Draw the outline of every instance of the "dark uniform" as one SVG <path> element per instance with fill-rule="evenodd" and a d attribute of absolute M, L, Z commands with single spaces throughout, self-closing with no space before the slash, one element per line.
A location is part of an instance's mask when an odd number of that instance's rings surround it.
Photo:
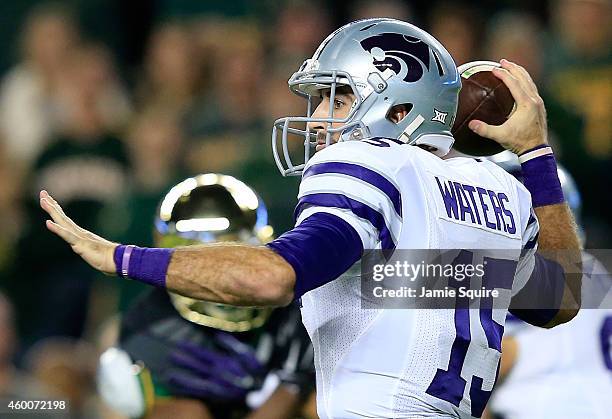
<path fill-rule="evenodd" d="M 188 371 L 172 361 L 172 354 L 181 342 L 191 342 L 215 353 L 219 352 L 232 353 L 217 345 L 219 330 L 195 324 L 186 320 L 180 316 L 171 303 L 168 293 L 159 289 L 154 289 L 138 299 L 132 307 L 125 313 L 121 322 L 120 347 L 127 351 L 133 360 L 142 362 L 150 371 L 157 397 L 180 396 L 194 397 L 197 392 L 206 388 L 210 383 L 205 379 L 198 381 L 197 373 Z M 293 305 L 273 311 L 265 324 L 258 328 L 243 332 L 232 332 L 233 336 L 250 347 L 261 366 L 260 371 L 256 371 L 252 385 L 241 387 L 234 397 L 223 398 L 214 396 L 198 398 L 204 402 L 215 418 L 242 418 L 251 410 L 247 404 L 246 398 L 249 393 L 259 391 L 266 380 L 284 385 L 296 386 L 302 395 L 307 396 L 313 390 L 315 381 L 312 346 L 301 321 L 299 309 Z M 178 384 L 175 379 L 178 377 L 186 378 Z M 279 380 L 267 376 L 275 375 Z M 191 388 L 184 384 L 191 383 Z M 217 368 L 225 368 L 223 364 Z M 267 398 L 262 392 L 262 398 Z"/>

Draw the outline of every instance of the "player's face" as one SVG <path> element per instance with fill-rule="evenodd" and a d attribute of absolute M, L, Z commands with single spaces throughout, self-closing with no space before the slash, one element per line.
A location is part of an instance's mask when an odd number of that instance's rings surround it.
<path fill-rule="evenodd" d="M 345 119 L 349 114 L 353 104 L 356 98 L 349 88 L 339 87 L 336 91 L 333 104 L 333 119 Z M 330 118 L 330 89 L 325 89 L 321 91 L 321 101 L 314 111 L 312 117 L 317 118 Z M 311 132 L 317 132 L 317 143 L 316 150 L 318 151 L 325 148 L 326 137 L 328 124 L 324 122 L 311 122 L 307 124 Z M 334 132 L 330 140 L 335 143 L 339 140 L 341 132 Z M 345 124 L 341 122 L 336 122 L 331 124 L 331 128 L 337 128 Z"/>

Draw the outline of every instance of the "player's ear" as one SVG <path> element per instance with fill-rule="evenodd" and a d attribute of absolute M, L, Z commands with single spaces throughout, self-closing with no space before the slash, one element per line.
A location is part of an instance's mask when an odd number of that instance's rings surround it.
<path fill-rule="evenodd" d="M 400 122 L 406 117 L 410 110 L 412 106 L 405 104 L 399 104 L 393 106 L 387 116 L 387 118 L 396 124 Z"/>

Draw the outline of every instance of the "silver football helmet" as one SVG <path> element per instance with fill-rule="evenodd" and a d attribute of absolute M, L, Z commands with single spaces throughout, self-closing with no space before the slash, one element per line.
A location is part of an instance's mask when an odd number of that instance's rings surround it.
<path fill-rule="evenodd" d="M 382 137 L 396 139 L 408 144 L 429 146 L 433 152 L 439 155 L 447 154 L 454 141 L 450 131 L 454 121 L 461 82 L 456 66 L 450 54 L 432 35 L 409 23 L 387 18 L 376 18 L 356 21 L 339 28 L 324 40 L 310 59 L 306 60 L 287 82 L 292 92 L 307 99 L 307 112 L 305 117 L 284 117 L 275 121 L 272 134 L 272 147 L 276 163 L 282 175 L 300 175 L 316 144 L 316 134 L 309 131 L 308 122 L 319 122 L 327 125 L 326 145 L 330 145 L 333 133 L 340 133 L 339 141 L 358 140 L 374 137 Z M 341 86 L 349 88 L 356 98 L 347 117 L 342 119 L 334 118 L 333 107 L 335 92 Z M 327 118 L 312 118 L 313 113 L 324 89 L 329 89 L 330 112 Z M 294 164 L 291 157 L 292 148 L 288 143 L 290 137 L 295 137 L 304 143 L 303 163 Z M 405 104 L 410 111 L 398 124 L 387 118 L 393 106 Z M 341 123 L 340 127 L 332 128 L 332 123 Z"/>
<path fill-rule="evenodd" d="M 208 173 L 189 178 L 173 187 L 166 195 L 161 202 L 155 222 L 155 230 L 156 245 L 160 247 L 172 247 L 203 243 L 226 241 L 236 241 L 254 244 L 265 244 L 273 238 L 273 230 L 268 221 L 266 206 L 253 189 L 232 176 L 212 173 Z M 182 317 L 194 323 L 231 332 L 245 331 L 262 326 L 270 315 L 272 309 L 253 307 L 238 307 L 198 300 L 170 293 L 171 302 Z"/>

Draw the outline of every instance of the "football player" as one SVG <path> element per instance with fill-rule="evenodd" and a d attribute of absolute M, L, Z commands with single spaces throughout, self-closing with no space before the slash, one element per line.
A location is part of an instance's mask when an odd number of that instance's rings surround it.
<path fill-rule="evenodd" d="M 571 273 L 579 263 L 579 246 L 571 214 L 564 201 L 551 148 L 547 144 L 545 108 L 532 80 L 522 67 L 504 60 L 494 74 L 509 87 L 518 108 L 502 126 L 490 126 L 474 119 L 469 126 L 480 135 L 493 139 L 521 157 L 525 186 L 491 162 L 462 158 L 442 159 L 454 142 L 450 131 L 456 111 L 460 80 L 455 63 L 444 47 L 428 33 L 406 22 L 378 18 L 351 22 L 332 33 L 289 80 L 290 89 L 308 100 L 307 116 L 282 118 L 274 123 L 273 140 L 280 134 L 281 146 L 273 142 L 276 162 L 284 175 L 302 175 L 296 210 L 296 227 L 264 246 L 219 244 L 174 250 L 143 248 L 114 244 L 74 224 L 47 191 L 41 191 L 41 206 L 51 217 L 46 227 L 67 241 L 84 260 L 104 273 L 118 275 L 203 300 L 236 305 L 283 305 L 300 298 L 303 321 L 314 344 L 317 379 L 317 410 L 322 418 L 385 417 L 480 417 L 491 393 L 499 362 L 503 329 L 511 295 L 532 294 L 540 298 L 552 296 L 552 302 L 536 302 L 547 310 L 514 311 L 532 324 L 551 327 L 574 318 L 579 306 L 580 279 Z M 481 280 L 491 288 L 499 288 L 506 300 L 496 309 L 467 309 L 462 298 L 456 308 L 412 310 L 363 309 L 360 279 L 345 272 L 376 248 L 389 252 L 405 249 L 504 249 L 521 257 L 496 259 Z M 303 145 L 304 164 L 292 164 L 290 138 Z M 569 250 L 547 259 L 536 253 L 536 246 Z M 471 262 L 473 252 L 460 252 L 465 263 Z"/>
<path fill-rule="evenodd" d="M 314 370 L 312 346 L 300 319 L 299 309 L 294 305 L 274 310 L 267 308 L 235 307 L 191 299 L 158 288 L 144 294 L 122 315 L 118 346 L 109 349 L 101 356 L 98 377 L 99 390 L 108 405 L 130 417 L 168 417 L 168 411 L 175 417 L 202 418 L 293 418 L 314 387 Z M 154 240 L 158 246 L 166 248 L 224 241 L 264 243 L 272 239 L 272 229 L 267 223 L 266 206 L 250 187 L 230 176 L 210 173 L 189 178 L 173 187 L 161 202 L 155 222 Z"/>
<path fill-rule="evenodd" d="M 594 256 L 583 253 L 582 309 L 572 321 L 550 330 L 533 327 L 510 315 L 508 319 L 502 344 L 503 351 L 500 369 L 500 382 L 493 393 L 490 410 L 495 417 L 504 419 L 553 418 L 579 419 L 586 418 L 608 418 L 612 409 L 612 322 L 612 277 Z M 570 174 L 559 166 L 558 172 L 565 197 L 576 219 L 580 220 L 581 199 L 580 194 Z M 520 166 L 514 157 L 503 154 L 495 156 L 494 161 L 517 178 L 521 178 Z M 585 242 L 583 234 L 580 241 Z"/>

